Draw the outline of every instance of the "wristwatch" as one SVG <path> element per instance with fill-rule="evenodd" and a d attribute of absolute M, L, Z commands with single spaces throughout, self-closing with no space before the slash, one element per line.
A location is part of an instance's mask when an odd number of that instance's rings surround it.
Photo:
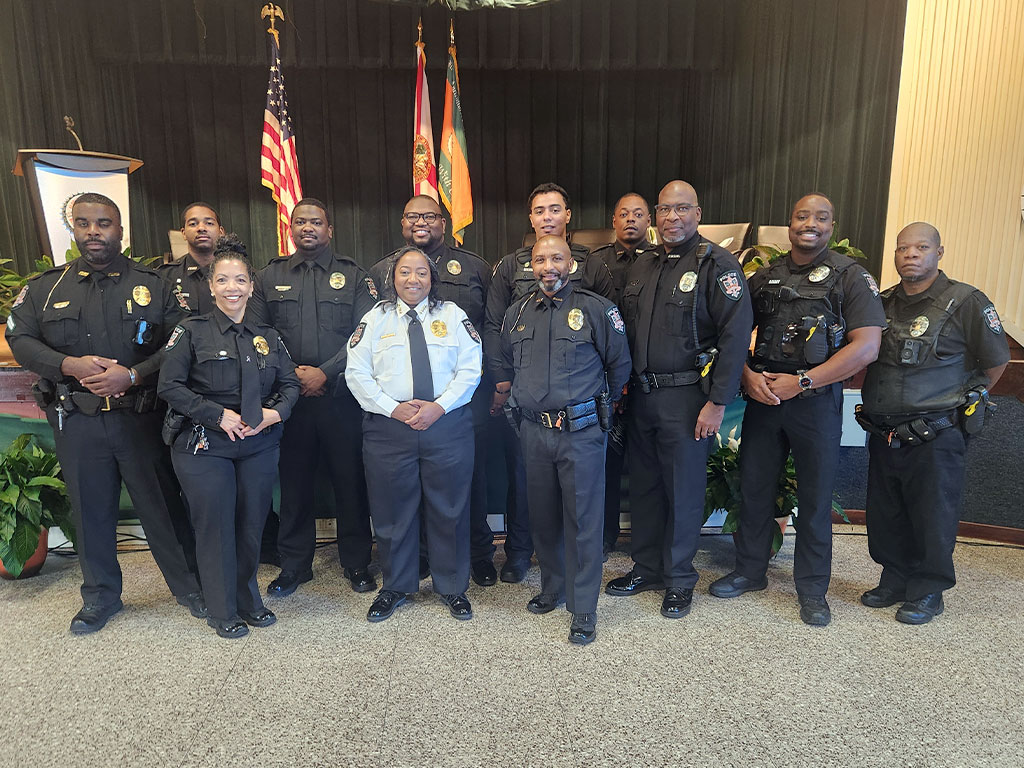
<path fill-rule="evenodd" d="M 807 391 L 813 388 L 813 381 L 807 374 L 807 370 L 802 371 L 797 371 L 798 380 L 798 384 L 801 390 Z"/>

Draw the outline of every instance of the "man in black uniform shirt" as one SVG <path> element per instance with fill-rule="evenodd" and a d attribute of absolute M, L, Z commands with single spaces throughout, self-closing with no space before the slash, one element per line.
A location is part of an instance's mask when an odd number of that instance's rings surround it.
<path fill-rule="evenodd" d="M 648 241 L 647 236 L 651 221 L 648 205 L 645 199 L 637 193 L 626 193 L 616 203 L 612 218 L 612 224 L 616 238 L 614 242 L 593 251 L 592 258 L 600 258 L 609 268 L 613 282 L 612 301 L 621 308 L 623 290 L 626 284 L 629 271 L 639 256 L 655 247 Z M 621 479 L 626 447 L 625 412 L 614 416 L 615 426 L 610 434 L 606 462 L 605 520 L 604 527 L 604 550 L 606 554 L 614 549 L 620 533 Z"/>
<path fill-rule="evenodd" d="M 189 570 L 183 550 L 190 532 L 160 436 L 161 413 L 156 410 L 155 384 L 164 342 L 183 314 L 167 286 L 155 271 L 139 265 L 121 254 L 122 227 L 119 210 L 112 200 L 94 192 L 80 195 L 72 207 L 74 236 L 82 257 L 33 279 L 16 299 L 7 326 L 7 337 L 18 363 L 41 376 L 39 398 L 54 431 L 55 445 L 73 508 L 79 558 L 83 574 L 83 607 L 70 623 L 75 635 L 98 631 L 121 607 L 122 575 L 117 561 L 116 532 L 121 481 L 126 485 L 156 561 L 176 600 L 201 619 L 207 614 L 196 576 Z"/>
<path fill-rule="evenodd" d="M 484 354 L 495 385 L 490 410 L 492 416 L 500 415 L 510 392 L 509 385 L 501 380 L 504 366 L 500 350 L 501 328 L 505 313 L 513 303 L 536 289 L 536 279 L 533 273 L 531 247 L 525 246 L 501 259 L 495 266 L 488 292 L 484 330 Z M 501 577 L 504 582 L 517 583 L 525 577 L 533 549 L 528 523 L 525 476 L 519 442 L 509 429 L 505 429 L 506 459 L 509 476 L 509 498 L 506 515 L 506 562 L 502 568 Z M 537 238 L 550 235 L 565 238 L 571 212 L 568 193 L 555 183 L 542 183 L 535 188 L 529 197 L 529 219 Z M 611 274 L 602 260 L 588 258 L 589 251 L 585 246 L 572 244 L 570 248 L 572 259 L 569 268 L 569 280 L 609 298 L 612 293 Z"/>
<path fill-rule="evenodd" d="M 401 223 L 403 239 L 407 245 L 417 247 L 436 264 L 439 277 L 438 296 L 442 301 L 452 301 L 464 311 L 475 328 L 483 329 L 486 298 L 492 270 L 479 256 L 461 248 L 448 246 L 444 240 L 446 221 L 437 202 L 428 195 L 416 195 L 404 207 Z M 489 425 L 489 410 L 493 385 L 490 377 L 486 377 L 475 391 L 471 404 L 474 425 L 475 455 L 470 504 L 470 553 L 472 578 L 479 586 L 491 586 L 497 581 L 497 575 L 492 561 L 494 551 L 493 534 L 487 520 L 487 490 L 486 483 L 487 453 L 486 432 Z M 386 289 L 389 254 L 371 267 L 370 274 L 377 286 Z"/>
<path fill-rule="evenodd" d="M 693 589 L 699 577 L 693 566 L 703 520 L 707 459 L 727 404 L 735 399 L 749 340 L 752 314 L 742 269 L 732 254 L 698 235 L 701 211 L 695 190 L 686 181 L 672 181 L 660 191 L 655 218 L 664 246 L 641 254 L 630 272 L 623 299 L 627 331 L 632 352 L 634 374 L 630 384 L 628 438 L 631 452 L 632 572 L 609 582 L 605 591 L 612 595 L 633 595 L 648 590 L 665 590 L 660 613 L 667 618 L 682 618 L 690 612 Z"/>
<path fill-rule="evenodd" d="M 169 283 L 178 304 L 189 315 L 201 315 L 210 312 L 214 306 L 208 280 L 208 268 L 213 259 L 214 249 L 217 239 L 225 234 L 217 212 L 205 202 L 194 202 L 182 211 L 182 232 L 188 247 L 188 253 L 179 260 L 158 266 L 158 273 Z"/>
<path fill-rule="evenodd" d="M 938 231 L 930 224 L 919 222 L 905 227 L 896 238 L 895 263 L 902 282 L 881 294 L 889 327 L 884 331 L 878 359 L 868 367 L 859 419 L 870 435 L 866 518 L 870 556 L 883 568 L 878 586 L 862 595 L 861 602 L 870 607 L 886 607 L 902 602 L 895 619 L 908 624 L 924 624 L 943 611 L 943 592 L 956 584 L 953 560 L 965 474 L 966 451 L 970 435 L 979 433 L 986 419 L 987 389 L 995 385 L 1009 360 L 1008 345 L 995 307 L 983 293 L 967 284 L 950 280 L 937 266 L 944 252 Z"/>
<path fill-rule="evenodd" d="M 273 259 L 257 276 L 256 289 L 246 316 L 273 326 L 282 336 L 296 364 L 301 396 L 283 430 L 280 457 L 281 506 L 278 545 L 282 571 L 267 589 L 270 596 L 290 596 L 300 584 L 312 579 L 312 563 L 315 546 L 315 483 L 319 459 L 324 459 L 334 488 L 339 558 L 354 591 L 365 592 L 377 588 L 369 569 L 372 543 L 362 458 L 361 409 L 343 382 L 348 339 L 363 316 L 379 299 L 373 280 L 355 261 L 333 252 L 330 243 L 333 232 L 325 204 L 311 197 L 296 202 L 291 218 L 291 235 L 298 251 L 292 256 Z"/>
<path fill-rule="evenodd" d="M 743 422 L 740 460 L 742 496 L 734 571 L 710 585 L 711 594 L 724 598 L 736 597 L 748 591 L 765 589 L 774 533 L 778 482 L 790 451 L 796 467 L 798 507 L 794 576 L 802 621 L 812 625 L 827 625 L 832 618 L 825 596 L 830 579 L 832 544 L 831 506 L 842 426 L 842 383 L 876 358 L 885 320 L 875 280 L 863 266 L 827 248 L 834 229 L 834 209 L 829 199 L 812 193 L 795 204 L 788 229 L 792 251 L 751 276 L 750 284 L 757 334 L 752 358 L 743 371 L 743 386 L 748 398 Z"/>
<path fill-rule="evenodd" d="M 602 571 L 601 533 L 604 490 L 602 486 L 606 428 L 610 427 L 611 402 L 619 397 L 631 367 L 624 325 L 618 309 L 607 299 L 577 286 L 568 278 L 572 256 L 563 236 L 540 237 L 532 249 L 532 268 L 540 289 L 516 301 L 504 317 L 501 339 L 502 358 L 507 366 L 502 381 L 512 380 L 513 395 L 522 415 L 521 431 L 532 529 L 542 577 L 542 592 L 529 601 L 527 609 L 536 614 L 549 613 L 564 601 L 573 616 L 568 640 L 585 645 L 596 637 L 596 611 Z M 598 399 L 606 392 L 605 425 L 600 424 Z"/>

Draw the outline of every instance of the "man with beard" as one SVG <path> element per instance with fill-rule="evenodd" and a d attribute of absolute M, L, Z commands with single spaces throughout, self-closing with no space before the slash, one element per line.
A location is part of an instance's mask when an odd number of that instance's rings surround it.
<path fill-rule="evenodd" d="M 634 370 L 629 393 L 629 440 L 632 462 L 630 479 L 633 570 L 625 576 L 611 580 L 605 589 L 609 595 L 630 596 L 649 590 L 665 590 L 660 612 L 666 618 L 679 619 L 691 611 L 693 589 L 699 577 L 693 565 L 703 520 L 707 459 L 727 406 L 736 396 L 749 342 L 752 313 L 742 269 L 731 253 L 700 236 L 698 229 L 702 213 L 694 187 L 678 179 L 667 184 L 659 194 L 655 220 L 664 245 L 640 255 L 632 269 L 622 299 Z"/>
<path fill-rule="evenodd" d="M 268 595 L 282 597 L 292 594 L 300 584 L 311 580 L 315 541 L 315 485 L 320 458 L 326 465 L 334 491 L 339 559 L 354 591 L 367 592 L 377 588 L 369 569 L 372 543 L 362 457 L 361 409 L 343 382 L 348 338 L 364 315 L 378 301 L 377 289 L 368 274 L 354 260 L 333 252 L 330 242 L 333 234 L 326 205 L 313 197 L 297 201 L 291 215 L 291 235 L 297 249 L 292 256 L 273 259 L 257 276 L 256 289 L 246 315 L 256 322 L 270 324 L 280 332 L 296 365 L 295 372 L 301 385 L 300 398 L 284 428 L 280 454 L 281 511 L 278 547 L 282 571 L 268 586 Z"/>
<path fill-rule="evenodd" d="M 158 266 L 158 271 L 161 277 L 168 282 L 180 307 L 189 315 L 201 315 L 212 311 L 214 305 L 208 282 L 208 267 L 212 260 L 217 239 L 225 234 L 217 212 L 207 203 L 195 202 L 186 207 L 181 214 L 182 232 L 187 244 L 188 253 L 179 260 Z"/>
<path fill-rule="evenodd" d="M 563 236 L 541 236 L 532 249 L 532 269 L 539 289 L 517 300 L 506 313 L 501 330 L 501 352 L 505 367 L 502 380 L 511 382 L 521 421 L 522 453 L 525 459 L 531 527 L 541 573 L 541 592 L 528 602 L 527 609 L 534 614 L 550 613 L 564 601 L 572 616 L 569 641 L 583 646 L 596 638 L 596 611 L 602 574 L 603 464 L 606 448 L 605 430 L 610 427 L 611 402 L 620 397 L 631 367 L 624 325 L 618 308 L 605 298 L 582 288 L 568 278 L 573 258 Z"/>
<path fill-rule="evenodd" d="M 886 321 L 875 280 L 861 264 L 828 248 L 835 225 L 833 204 L 821 194 L 810 194 L 800 199 L 793 208 L 788 229 L 792 250 L 749 279 L 757 332 L 753 353 L 743 372 L 743 387 L 747 397 L 740 456 L 741 498 L 735 569 L 709 586 L 712 595 L 723 598 L 738 597 L 746 592 L 765 589 L 774 531 L 779 479 L 791 451 L 796 469 L 798 508 L 794 574 L 802 622 L 824 627 L 832 618 L 825 596 L 830 581 L 832 546 L 832 498 L 842 430 L 842 382 L 875 360 Z"/>
<path fill-rule="evenodd" d="M 506 368 L 500 350 L 501 326 L 507 309 L 519 299 L 538 288 L 532 265 L 532 247 L 524 246 L 500 260 L 494 269 L 488 293 L 484 331 L 484 352 L 491 375 L 496 382 L 490 408 L 491 416 L 500 414 L 511 392 L 510 382 L 501 378 Z M 508 471 L 510 492 L 506 515 L 506 561 L 501 570 L 501 581 L 518 584 L 525 577 L 533 550 L 528 521 L 525 478 L 519 442 L 509 428 L 505 428 L 506 464 Z M 558 185 L 550 182 L 538 185 L 529 197 L 529 219 L 537 238 L 553 236 L 565 239 L 571 215 L 568 193 Z M 589 258 L 589 248 L 574 244 L 569 247 L 572 258 L 568 268 L 568 279 L 580 286 L 606 297 L 612 294 L 612 276 L 603 261 Z"/>
<path fill-rule="evenodd" d="M 610 298 L 621 308 L 622 296 L 630 269 L 638 257 L 655 248 L 647 239 L 651 220 L 647 202 L 641 195 L 631 192 L 621 197 L 615 205 L 611 223 L 617 238 L 614 242 L 594 250 L 590 257 L 602 259 L 608 267 L 613 279 L 613 294 Z M 625 422 L 629 415 L 624 412 L 615 415 L 615 423 L 610 433 L 606 459 L 605 494 L 604 547 L 605 554 L 613 550 L 620 533 L 621 478 L 626 450 L 626 435 Z"/>
<path fill-rule="evenodd" d="M 187 566 L 182 544 L 190 532 L 160 436 L 161 413 L 157 411 L 155 386 L 164 344 L 183 313 L 156 271 L 141 266 L 121 254 L 123 231 L 119 209 L 111 199 L 93 192 L 80 195 L 72 206 L 73 232 L 81 257 L 32 279 L 16 300 L 7 324 L 7 337 L 18 364 L 40 375 L 37 398 L 54 432 L 55 445 L 73 508 L 79 558 L 83 574 L 83 606 L 70 623 L 72 634 L 87 634 L 101 629 L 121 608 L 122 575 L 117 561 L 116 529 L 122 479 L 126 485 L 156 561 L 173 595 L 199 619 L 208 615 L 196 577 Z"/>
<path fill-rule="evenodd" d="M 402 236 L 407 246 L 417 247 L 436 265 L 438 274 L 437 295 L 440 300 L 453 302 L 464 311 L 475 328 L 482 329 L 487 291 L 490 281 L 490 268 L 479 256 L 464 249 L 447 245 L 444 240 L 447 222 L 437 202 L 429 196 L 417 195 L 407 202 L 401 220 Z M 486 375 L 474 392 L 470 405 L 473 416 L 475 449 L 474 468 L 470 500 L 470 553 L 472 579 L 480 586 L 492 586 L 498 577 L 492 561 L 494 551 L 493 534 L 487 520 L 487 489 L 486 485 L 487 451 L 486 432 L 489 425 L 489 411 L 493 381 Z M 389 259 L 397 250 L 379 261 L 369 271 L 376 285 L 386 292 L 391 287 L 385 284 Z M 421 575 L 425 576 L 429 569 L 424 554 L 421 560 Z"/>

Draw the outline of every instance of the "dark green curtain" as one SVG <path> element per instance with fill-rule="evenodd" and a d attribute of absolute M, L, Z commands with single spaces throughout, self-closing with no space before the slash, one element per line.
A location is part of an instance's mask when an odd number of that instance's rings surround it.
<path fill-rule="evenodd" d="M 840 230 L 868 253 L 875 273 L 880 265 L 905 11 L 905 3 L 882 0 L 635 0 L 564 0 L 525 10 L 498 9 L 454 14 L 475 208 L 466 244 L 492 262 L 517 245 L 527 229 L 526 198 L 534 184 L 555 179 L 573 195 L 574 227 L 606 227 L 617 196 L 634 189 L 653 201 L 663 183 L 678 176 L 694 183 L 701 196 L 705 221 L 784 224 L 793 201 L 807 191 L 822 191 L 835 201 Z M 130 179 L 135 254 L 162 253 L 182 207 L 198 198 L 219 209 L 225 224 L 248 242 L 258 264 L 276 251 L 273 202 L 259 180 L 259 149 L 267 74 L 265 35 L 257 0 L 143 0 L 129 4 L 104 0 L 70 5 L 52 0 L 0 0 L 0 72 L 0 157 L 11 163 L 18 147 L 73 147 L 60 118 L 74 115 L 86 148 L 141 157 L 147 164 Z M 281 2 L 288 20 L 282 28 L 284 71 L 296 131 L 304 192 L 324 199 L 333 211 L 336 247 L 368 265 L 397 243 L 399 214 L 410 192 L 410 144 L 416 20 L 422 12 L 436 145 L 440 142 L 448 13 L 436 5 L 423 9 L 363 0 L 337 2 Z M 27 268 L 39 252 L 24 180 L 4 174 L 0 178 L 0 255 Z"/>

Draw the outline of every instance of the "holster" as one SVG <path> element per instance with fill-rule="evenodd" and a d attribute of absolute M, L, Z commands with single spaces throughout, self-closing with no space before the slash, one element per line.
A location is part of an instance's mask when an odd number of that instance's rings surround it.
<path fill-rule="evenodd" d="M 163 420 L 161 431 L 161 438 L 165 445 L 171 446 L 184 427 L 186 416 L 182 413 L 178 412 L 172 408 L 168 407 Z"/>
<path fill-rule="evenodd" d="M 31 389 L 32 395 L 38 407 L 43 410 L 53 403 L 56 398 L 55 387 L 52 380 L 41 378 L 33 384 Z"/>
<path fill-rule="evenodd" d="M 503 413 L 509 425 L 518 438 L 520 435 L 520 427 L 522 419 L 521 411 L 511 394 L 502 407 Z"/>
<path fill-rule="evenodd" d="M 595 403 L 599 426 L 604 432 L 608 432 L 612 429 L 613 423 L 613 406 L 610 393 L 606 391 L 596 396 Z"/>

